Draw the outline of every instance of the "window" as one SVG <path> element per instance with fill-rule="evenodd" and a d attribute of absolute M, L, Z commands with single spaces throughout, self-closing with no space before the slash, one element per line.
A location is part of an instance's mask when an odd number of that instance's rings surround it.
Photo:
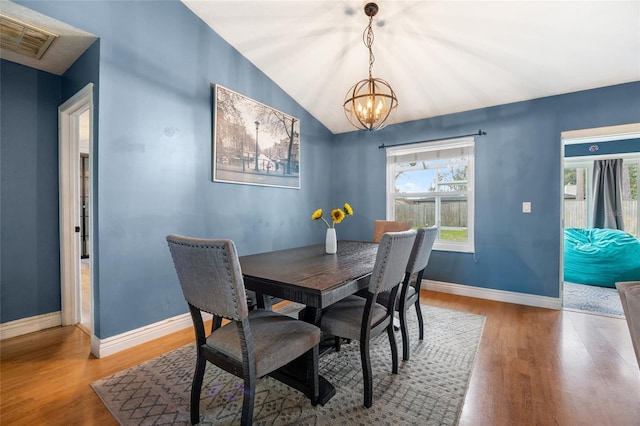
<path fill-rule="evenodd" d="M 638 174 L 638 168 L 640 164 L 640 156 L 636 154 L 620 154 L 606 157 L 601 156 L 595 157 L 573 157 L 565 158 L 564 175 L 564 227 L 590 228 L 592 224 L 591 211 L 591 202 L 593 171 L 593 159 L 623 157 L 622 184 L 621 188 L 624 229 L 628 233 L 637 237 L 640 224 L 638 189 L 640 178 Z"/>
<path fill-rule="evenodd" d="M 588 196 L 587 174 L 588 170 L 588 165 L 584 166 L 576 165 L 578 166 L 569 165 L 564 168 L 564 226 L 567 228 L 587 228 Z"/>
<path fill-rule="evenodd" d="M 640 221 L 640 216 L 638 213 L 640 205 L 638 194 L 638 188 L 640 181 L 638 174 L 638 170 L 640 163 L 640 159 L 636 159 L 635 161 L 623 162 L 623 167 L 622 186 L 621 190 L 622 200 L 623 220 L 625 231 L 637 238 L 639 237 Z"/>
<path fill-rule="evenodd" d="M 462 138 L 434 143 L 425 143 L 387 149 L 387 216 L 388 220 L 409 221 L 412 227 L 439 226 L 439 234 L 433 249 L 466 252 L 474 252 L 473 222 L 474 218 L 474 138 Z"/>

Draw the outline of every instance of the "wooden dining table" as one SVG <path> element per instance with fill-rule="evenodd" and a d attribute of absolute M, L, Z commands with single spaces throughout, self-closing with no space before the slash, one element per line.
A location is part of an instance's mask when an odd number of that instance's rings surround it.
<path fill-rule="evenodd" d="M 339 241 L 336 254 L 326 254 L 324 244 L 313 245 L 243 256 L 239 258 L 244 280 L 245 288 L 255 292 L 258 297 L 258 307 L 270 308 L 270 296 L 304 304 L 302 319 L 316 325 L 320 324 L 322 309 L 366 287 L 374 266 L 378 248 L 378 243 L 355 241 Z M 285 375 L 277 378 L 297 389 L 304 391 L 304 383 L 300 383 L 298 377 L 305 377 L 302 371 L 297 371 L 292 371 L 275 373 Z M 335 387 L 321 376 L 320 381 L 320 402 L 323 406 L 335 393 Z M 299 364 L 298 369 L 306 367 Z"/>

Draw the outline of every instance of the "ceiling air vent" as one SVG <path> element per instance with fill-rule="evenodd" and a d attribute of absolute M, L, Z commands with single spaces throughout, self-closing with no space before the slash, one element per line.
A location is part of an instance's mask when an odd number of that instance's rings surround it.
<path fill-rule="evenodd" d="M 51 44 L 58 36 L 52 33 L 3 15 L 0 15 L 0 36 L 2 48 L 8 50 L 33 58 L 40 59 Z"/>

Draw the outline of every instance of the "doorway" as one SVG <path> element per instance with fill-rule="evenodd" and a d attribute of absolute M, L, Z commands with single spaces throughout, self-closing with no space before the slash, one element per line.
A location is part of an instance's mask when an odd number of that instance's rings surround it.
<path fill-rule="evenodd" d="M 94 186 L 93 163 L 93 85 L 91 82 L 59 107 L 59 157 L 61 268 L 62 325 L 77 325 L 90 336 L 94 335 L 93 324 L 93 300 L 94 266 L 95 259 L 93 247 L 93 216 L 92 212 L 93 198 L 91 193 Z"/>
<path fill-rule="evenodd" d="M 79 167 L 80 171 L 79 181 L 80 189 L 80 227 L 81 251 L 80 255 L 81 261 L 81 292 L 80 296 L 81 310 L 81 316 L 79 325 L 81 329 L 91 336 L 92 324 L 91 296 L 92 292 L 91 277 L 90 246 L 90 224 L 89 209 L 91 200 L 90 171 L 90 153 L 89 134 L 91 126 L 91 109 L 87 109 L 78 116 L 79 124 L 79 139 L 80 163 Z"/>
<path fill-rule="evenodd" d="M 640 123 L 626 125 L 562 132 L 561 205 L 561 255 L 560 294 L 563 309 L 619 317 L 624 316 L 618 293 L 613 284 L 621 274 L 609 272 L 612 256 L 619 258 L 618 247 L 622 247 L 622 239 L 627 240 L 626 234 L 633 235 L 632 244 L 637 243 L 640 220 L 638 213 L 639 200 L 637 191 L 639 180 L 637 173 L 640 162 L 640 152 L 630 152 L 629 143 L 621 148 L 620 141 L 640 139 Z M 620 157 L 623 165 L 622 180 L 615 186 L 622 191 L 622 210 L 619 215 L 624 216 L 624 230 L 594 229 L 592 222 L 592 204 L 594 165 L 601 160 L 609 160 Z"/>

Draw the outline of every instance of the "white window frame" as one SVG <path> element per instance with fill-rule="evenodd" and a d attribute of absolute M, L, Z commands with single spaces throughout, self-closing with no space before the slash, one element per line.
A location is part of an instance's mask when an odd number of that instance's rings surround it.
<path fill-rule="evenodd" d="M 593 167 L 593 160 L 586 162 L 584 157 L 566 157 L 565 159 L 563 171 L 563 178 L 564 176 L 564 169 L 571 168 L 582 169 L 586 169 L 585 186 L 586 216 L 587 220 L 586 227 L 587 229 L 592 227 L 592 189 Z M 564 222 L 564 215 L 563 217 L 563 224 Z M 563 202 L 564 204 L 564 197 Z M 563 211 L 564 213 L 564 206 Z"/>
<path fill-rule="evenodd" d="M 388 147 L 386 153 L 386 214 L 387 220 L 395 220 L 395 198 L 416 197 L 423 196 L 437 199 L 445 195 L 451 195 L 451 193 L 395 193 L 395 166 L 394 157 L 416 153 L 433 152 L 458 148 L 469 148 L 467 190 L 460 192 L 465 194 L 467 198 L 467 242 L 459 242 L 440 240 L 439 234 L 433 246 L 434 250 L 475 253 L 474 223 L 475 219 L 474 213 L 475 209 L 475 137 L 465 137 L 433 142 L 418 143 L 407 146 Z M 440 218 L 438 208 L 436 214 L 436 225 L 440 227 Z"/>

